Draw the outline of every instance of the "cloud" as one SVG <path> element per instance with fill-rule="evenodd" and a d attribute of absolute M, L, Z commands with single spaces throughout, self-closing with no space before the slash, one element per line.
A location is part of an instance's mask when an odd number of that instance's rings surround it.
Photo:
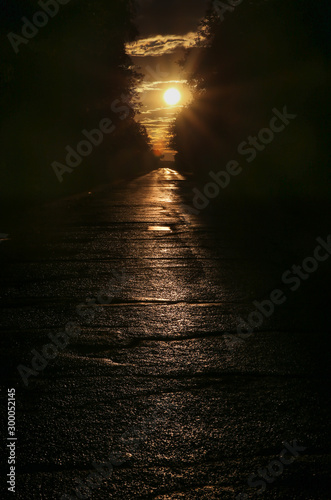
<path fill-rule="evenodd" d="M 142 84 L 138 87 L 137 88 L 137 92 L 142 93 L 142 92 L 155 91 L 160 91 L 164 90 L 171 84 L 179 84 L 183 85 L 187 83 L 187 80 L 183 79 L 181 80 L 168 80 L 149 82 L 142 82 Z"/>
<path fill-rule="evenodd" d="M 181 105 L 177 104 L 179 105 L 169 107 L 167 106 L 157 108 L 153 109 L 150 109 L 146 111 L 143 111 L 139 114 L 144 115 L 152 114 L 153 115 L 160 112 L 165 114 L 166 115 L 168 114 L 172 116 L 178 109 L 183 108 L 183 105 Z"/>
<path fill-rule="evenodd" d="M 174 51 L 178 48 L 187 48 L 194 47 L 196 43 L 197 32 L 190 32 L 185 35 L 158 35 L 138 40 L 137 41 L 126 45 L 126 50 L 129 55 L 137 57 L 156 56 L 160 56 Z"/>

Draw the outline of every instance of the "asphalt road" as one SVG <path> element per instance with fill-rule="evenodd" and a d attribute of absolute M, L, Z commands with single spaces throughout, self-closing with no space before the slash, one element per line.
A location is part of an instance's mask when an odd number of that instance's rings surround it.
<path fill-rule="evenodd" d="M 47 205 L 44 209 L 21 214 L 0 247 L 1 270 L 1 344 L 2 372 L 6 377 L 0 410 L 6 411 L 7 388 L 16 387 L 16 421 L 16 494 L 7 492 L 8 498 L 31 499 L 78 498 L 113 499 L 220 499 L 251 498 L 314 500 L 330 498 L 329 352 L 330 340 L 329 295 L 330 261 L 326 259 L 306 278 L 300 280 L 296 291 L 281 278 L 285 272 L 314 254 L 318 237 L 327 239 L 326 214 L 307 210 L 307 220 L 294 210 L 285 217 L 280 208 L 236 207 L 231 210 L 219 202 L 197 215 L 186 214 L 181 205 L 192 200 L 192 182 L 173 170 L 162 168 L 135 180 Z M 252 302 L 268 300 L 276 288 L 279 303 L 273 307 L 265 305 L 266 315 L 254 317 L 258 325 L 251 333 L 237 337 L 237 332 L 257 306 Z M 8 467 L 5 438 L 2 442 L 5 459 L 1 467 L 3 488 Z M 283 449 L 294 444 L 300 451 L 287 451 L 287 463 L 278 462 Z M 99 469 L 90 486 L 86 490 L 87 478 Z M 257 477 L 258 471 L 268 469 L 265 480 Z"/>

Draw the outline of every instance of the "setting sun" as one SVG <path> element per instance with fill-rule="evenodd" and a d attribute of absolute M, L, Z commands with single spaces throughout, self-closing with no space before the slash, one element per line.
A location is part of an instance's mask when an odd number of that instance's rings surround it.
<path fill-rule="evenodd" d="M 164 94 L 164 98 L 165 102 L 169 105 L 174 105 L 178 103 L 180 101 L 181 97 L 181 93 L 175 88 L 169 88 Z"/>

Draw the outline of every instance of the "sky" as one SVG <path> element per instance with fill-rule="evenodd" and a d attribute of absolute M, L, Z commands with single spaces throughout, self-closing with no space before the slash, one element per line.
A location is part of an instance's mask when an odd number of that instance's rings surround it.
<path fill-rule="evenodd" d="M 184 49 L 195 46 L 196 32 L 197 28 L 206 11 L 208 0 L 138 0 L 138 12 L 136 23 L 140 34 L 137 41 L 127 45 L 127 53 L 131 55 L 133 61 L 138 70 L 145 76 L 138 90 L 142 107 L 137 119 L 145 125 L 151 138 L 154 149 L 164 154 L 166 160 L 172 160 L 173 152 L 167 145 L 169 127 L 180 109 L 191 101 L 191 93 L 186 83 L 185 75 L 177 63 L 184 55 Z M 166 90 L 173 87 L 178 89 L 183 95 L 177 106 L 168 106 L 163 99 L 163 95 Z"/>

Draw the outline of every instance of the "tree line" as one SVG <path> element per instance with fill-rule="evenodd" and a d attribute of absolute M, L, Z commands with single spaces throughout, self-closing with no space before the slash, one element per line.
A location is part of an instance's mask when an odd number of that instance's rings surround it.
<path fill-rule="evenodd" d="M 327 196 L 330 179 L 328 132 L 330 126 L 329 109 L 330 102 L 329 91 L 330 34 L 327 24 L 331 6 L 324 0 L 315 4 L 305 0 L 244 0 L 231 7 L 229 2 L 211 2 L 198 31 L 197 47 L 187 50 L 180 64 L 185 71 L 194 97 L 191 103 L 179 113 L 172 127 L 171 146 L 176 152 L 177 167 L 191 172 L 202 179 L 207 179 L 208 172 L 222 169 L 231 159 L 239 161 L 244 171 L 223 194 L 224 196 L 291 197 L 315 198 Z M 258 133 L 267 127 L 273 115 L 273 109 L 283 110 L 286 105 L 289 113 L 298 116 L 282 134 L 278 134 L 267 146 L 261 148 L 253 162 L 248 164 L 238 150 L 244 141 L 254 140 Z"/>
<path fill-rule="evenodd" d="M 0 159 L 0 195 L 2 200 L 13 199 L 17 202 L 28 200 L 41 200 L 89 188 L 96 184 L 132 174 L 144 169 L 153 160 L 146 129 L 134 120 L 139 106 L 135 89 L 141 77 L 134 69 L 132 61 L 125 51 L 125 44 L 134 40 L 138 34 L 134 24 L 136 5 L 134 0 L 49 0 L 4 0 L 2 4 L 2 15 L 0 23 L 1 46 L 0 81 L 1 116 L 0 121 L 2 145 Z M 92 144 L 93 150 L 88 154 L 87 138 L 81 133 L 94 131 L 107 119 L 111 121 L 113 128 L 109 127 L 99 144 Z M 65 162 L 69 149 L 77 152 L 77 144 L 81 149 L 81 161 L 75 168 Z M 61 163 L 63 183 L 59 182 L 53 167 L 54 162 Z M 74 153 L 67 160 L 75 165 Z M 85 139 L 85 150 L 81 143 Z"/>

